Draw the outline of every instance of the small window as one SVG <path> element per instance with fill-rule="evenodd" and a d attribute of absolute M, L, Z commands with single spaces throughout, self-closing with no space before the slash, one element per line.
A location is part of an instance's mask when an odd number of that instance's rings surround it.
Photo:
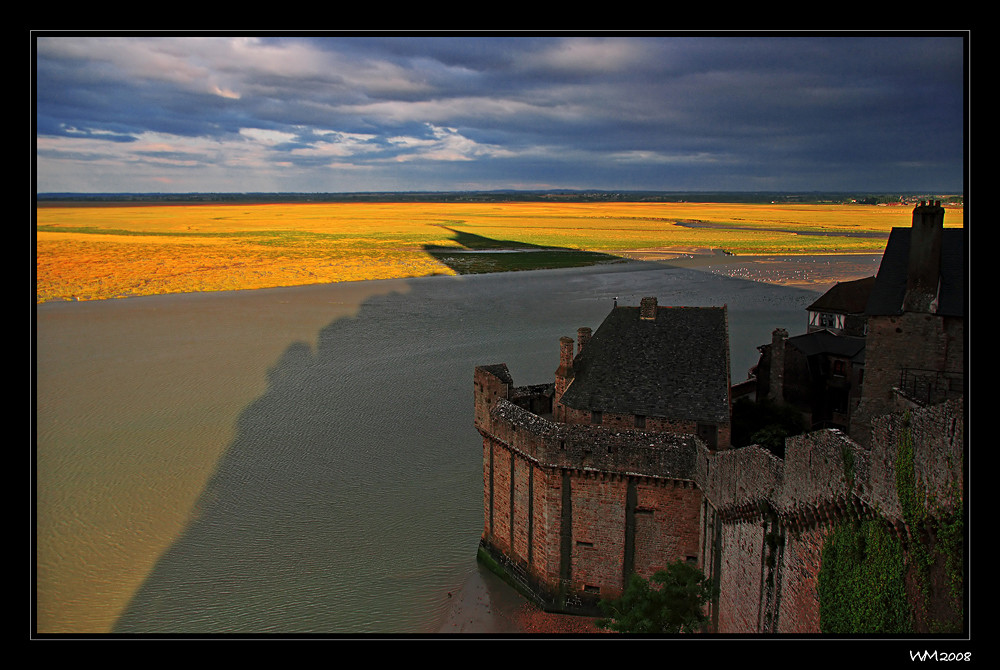
<path fill-rule="evenodd" d="M 846 365 L 845 361 L 841 360 L 833 360 L 833 375 L 842 377 L 846 375 Z"/>
<path fill-rule="evenodd" d="M 591 420 L 592 424 L 602 424 L 603 418 L 602 412 L 597 410 L 593 410 L 591 416 Z"/>
<path fill-rule="evenodd" d="M 643 415 L 635 415 L 634 420 L 634 426 L 637 428 L 646 428 L 646 417 Z"/>
<path fill-rule="evenodd" d="M 590 594 L 600 594 L 600 587 L 593 585 L 584 585 L 584 592 Z"/>

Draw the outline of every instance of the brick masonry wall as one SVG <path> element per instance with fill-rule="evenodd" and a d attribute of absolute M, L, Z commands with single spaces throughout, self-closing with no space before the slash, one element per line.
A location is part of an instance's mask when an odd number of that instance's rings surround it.
<path fill-rule="evenodd" d="M 964 372 L 964 319 L 941 317 L 924 313 L 906 313 L 901 315 L 870 317 L 869 332 L 866 341 L 864 384 L 861 399 L 852 419 L 852 437 L 865 445 L 869 441 L 872 418 L 893 412 L 897 408 L 893 390 L 900 382 L 900 370 L 909 368 L 941 370 L 959 373 Z"/>
<path fill-rule="evenodd" d="M 702 492 L 691 482 L 676 481 L 648 481 L 637 484 L 637 507 L 635 515 L 635 546 L 634 571 L 647 578 L 674 560 L 687 560 L 692 556 L 696 563 L 700 557 Z"/>
<path fill-rule="evenodd" d="M 758 632 L 761 612 L 762 564 L 761 553 L 764 547 L 765 531 L 760 523 L 730 523 L 722 526 L 721 545 L 723 549 L 720 561 L 718 616 L 718 633 L 739 632 Z"/>
<path fill-rule="evenodd" d="M 820 630 L 818 583 L 822 546 L 830 528 L 824 527 L 816 527 L 786 535 L 780 568 L 780 594 L 776 632 L 789 634 L 814 633 Z"/>
<path fill-rule="evenodd" d="M 636 415 L 607 412 L 602 412 L 600 421 L 600 425 L 607 429 L 627 430 L 636 429 L 648 432 L 657 433 L 698 434 L 698 421 L 674 419 L 664 417 L 646 416 L 637 421 Z M 555 415 L 559 421 L 569 424 L 584 425 L 594 425 L 592 411 L 575 409 L 556 403 Z M 717 441 L 721 449 L 729 446 L 731 437 L 731 426 L 728 422 L 716 425 L 718 436 Z"/>
<path fill-rule="evenodd" d="M 624 557 L 626 483 L 621 477 L 581 472 L 570 478 L 573 493 L 572 510 L 571 577 L 571 589 L 606 598 L 620 595 L 622 588 L 622 569 Z"/>
<path fill-rule="evenodd" d="M 839 431 L 819 431 L 788 440 L 784 463 L 753 447 L 700 457 L 697 482 L 704 487 L 713 518 L 706 519 L 706 534 L 714 523 L 719 526 L 719 543 L 706 545 L 709 549 L 702 562 L 715 572 L 721 591 L 718 606 L 718 633 L 814 633 L 820 631 L 818 585 L 823 541 L 833 524 L 847 516 L 878 516 L 901 533 L 907 533 L 896 489 L 896 451 L 900 437 L 905 430 L 913 441 L 916 478 L 925 493 L 925 503 L 930 510 L 952 511 L 956 493 L 963 490 L 962 460 L 964 417 L 961 400 L 912 410 L 907 417 L 896 413 L 875 419 L 871 451 L 861 447 Z M 766 538 L 769 530 L 782 538 L 772 550 Z M 768 563 L 768 553 L 773 553 L 772 565 Z"/>
<path fill-rule="evenodd" d="M 484 437 L 484 541 L 507 555 L 552 594 L 566 574 L 565 551 L 569 550 L 569 585 L 583 594 L 598 587 L 600 597 L 614 597 L 622 584 L 629 481 L 636 491 L 633 562 L 636 571 L 647 576 L 672 560 L 696 555 L 700 567 L 717 579 L 721 590 L 715 613 L 719 633 L 814 633 L 820 631 L 817 586 L 823 540 L 831 525 L 846 515 L 877 513 L 901 529 L 901 510 L 895 487 L 896 449 L 903 432 L 912 437 L 917 480 L 927 492 L 927 505 L 946 505 L 963 486 L 964 403 L 960 400 L 875 420 L 871 449 L 862 447 L 838 430 L 824 430 L 788 439 L 784 461 L 757 447 L 712 452 L 691 437 L 552 423 L 504 399 L 510 388 L 487 380 L 477 380 L 477 426 Z M 563 538 L 564 485 L 570 486 L 571 539 Z"/>

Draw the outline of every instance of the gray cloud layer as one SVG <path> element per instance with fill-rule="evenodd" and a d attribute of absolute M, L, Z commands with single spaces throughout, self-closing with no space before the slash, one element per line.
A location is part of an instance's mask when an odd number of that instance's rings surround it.
<path fill-rule="evenodd" d="M 39 191 L 324 191 L 572 188 L 695 190 L 959 190 L 963 187 L 964 44 L 961 36 L 650 37 L 646 38 L 580 37 L 87 37 L 54 35 L 37 37 L 37 174 Z"/>

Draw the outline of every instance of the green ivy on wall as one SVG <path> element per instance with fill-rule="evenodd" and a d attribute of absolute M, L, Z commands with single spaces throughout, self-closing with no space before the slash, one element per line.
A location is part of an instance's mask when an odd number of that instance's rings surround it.
<path fill-rule="evenodd" d="M 962 495 L 957 490 L 950 493 L 950 505 L 943 506 L 929 494 L 916 474 L 914 444 L 909 414 L 905 414 L 900 427 L 896 447 L 895 484 L 903 518 L 912 536 L 905 548 L 883 521 L 873 520 L 844 520 L 834 527 L 824 541 L 819 578 L 820 626 L 823 633 L 908 633 L 928 629 L 931 633 L 960 630 L 963 581 L 963 542 L 964 536 Z M 932 571 L 942 565 L 946 581 L 945 592 L 932 592 Z M 906 581 L 908 574 L 914 581 L 923 602 L 912 603 L 907 599 Z M 853 477 L 853 465 L 845 455 L 845 476 L 849 484 Z M 954 615 L 941 614 L 941 598 L 947 603 Z"/>
<path fill-rule="evenodd" d="M 916 474 L 914 448 L 909 412 L 904 416 L 897 448 L 896 473 L 896 488 L 904 520 L 916 536 L 917 541 L 912 542 L 909 552 L 909 562 L 915 569 L 917 584 L 924 600 L 923 607 L 929 612 L 931 597 L 931 572 L 935 563 L 942 558 L 947 581 L 947 593 L 938 593 L 935 597 L 947 599 L 952 612 L 960 613 L 964 580 L 964 511 L 962 495 L 956 490 L 952 491 L 951 511 L 946 511 L 933 496 L 928 496 Z M 960 614 L 953 622 L 936 620 L 932 617 L 926 622 L 931 632 L 956 632 L 955 624 L 961 622 Z"/>
<path fill-rule="evenodd" d="M 833 529 L 824 542 L 819 576 L 820 624 L 822 633 L 843 633 L 866 634 L 907 633 L 913 630 L 911 609 L 906 598 L 904 579 L 904 556 L 902 546 L 883 524 L 874 520 L 844 520 Z"/>

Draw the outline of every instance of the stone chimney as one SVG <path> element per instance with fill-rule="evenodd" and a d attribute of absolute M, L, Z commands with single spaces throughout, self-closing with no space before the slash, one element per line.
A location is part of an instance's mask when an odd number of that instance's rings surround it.
<path fill-rule="evenodd" d="M 769 399 L 778 404 L 783 403 L 783 382 L 785 362 L 785 345 L 788 334 L 787 329 L 778 328 L 773 331 L 770 349 L 769 384 L 767 395 Z"/>
<path fill-rule="evenodd" d="M 555 382 L 553 402 L 555 406 L 559 401 L 574 378 L 573 361 L 574 356 L 573 354 L 574 342 L 571 337 L 565 336 L 560 338 L 560 364 L 555 373 Z"/>
<path fill-rule="evenodd" d="M 940 278 L 942 237 L 944 212 L 938 200 L 931 202 L 922 202 L 914 208 L 913 214 L 908 264 L 907 285 L 903 307 L 903 311 L 916 312 L 934 312 L 936 309 Z"/>
<path fill-rule="evenodd" d="M 589 342 L 592 333 L 592 329 L 588 327 L 579 327 L 577 335 L 577 355 L 579 355 L 583 352 L 584 348 Z"/>
<path fill-rule="evenodd" d="M 643 297 L 640 302 L 640 320 L 656 320 L 657 304 L 657 297 Z"/>

